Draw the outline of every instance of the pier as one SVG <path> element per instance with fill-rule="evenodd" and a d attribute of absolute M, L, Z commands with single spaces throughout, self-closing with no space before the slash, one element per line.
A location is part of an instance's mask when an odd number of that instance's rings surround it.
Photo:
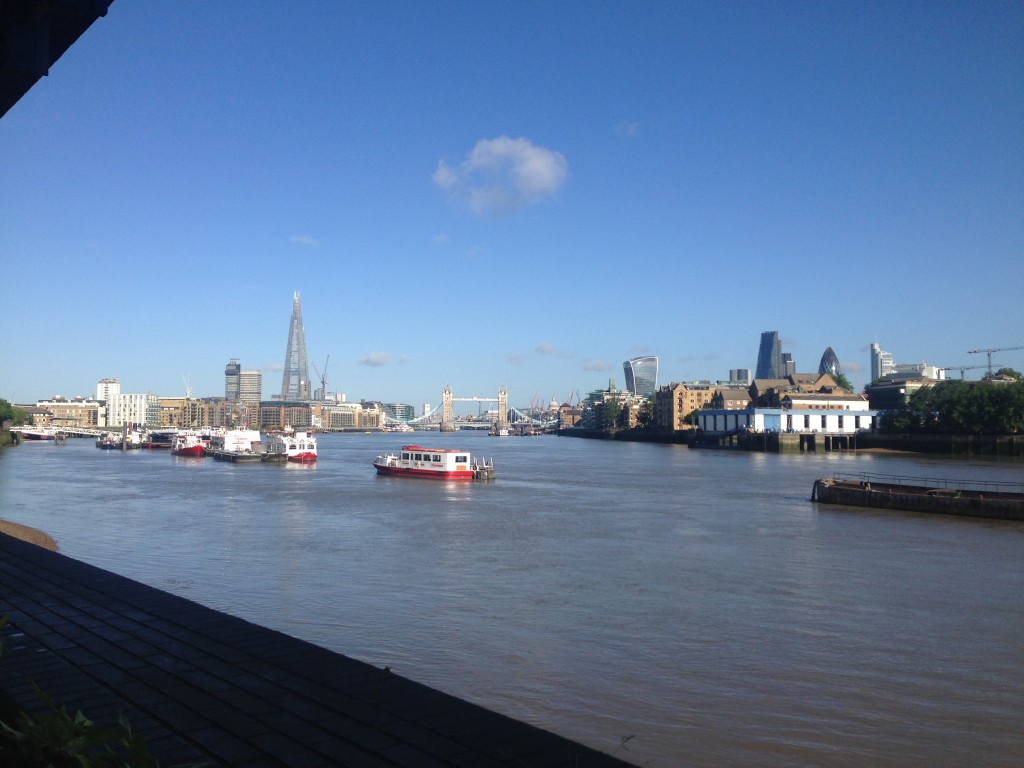
<path fill-rule="evenodd" d="M 119 714 L 125 715 L 161 764 L 200 763 L 210 766 L 404 766 L 480 768 L 551 766 L 606 768 L 629 765 L 614 757 L 373 666 L 212 609 L 0 533 L 0 616 L 10 620 L 0 631 L 0 694 L 28 712 L 45 711 L 35 686 L 73 714 L 77 709 L 99 724 L 115 727 Z"/>

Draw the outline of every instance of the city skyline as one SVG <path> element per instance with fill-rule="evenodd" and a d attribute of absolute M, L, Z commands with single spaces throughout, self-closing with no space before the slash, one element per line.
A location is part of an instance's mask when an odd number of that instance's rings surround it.
<path fill-rule="evenodd" d="M 445 385 L 462 395 L 490 396 L 503 386 L 517 405 L 623 384 L 622 360 L 658 355 L 660 382 L 727 379 L 730 369 L 755 368 L 760 330 L 773 328 L 800 371 L 813 371 L 829 346 L 857 389 L 870 380 L 870 343 L 876 339 L 900 362 L 956 367 L 987 362 L 967 350 L 1018 346 L 1024 199 L 1024 71 L 1024 8 L 1013 2 L 932 6 L 775 5 L 722 7 L 713 3 L 573 8 L 526 2 L 510 6 L 313 4 L 286 14 L 273 2 L 178 3 L 113 5 L 0 121 L 0 254 L 7 278 L 0 397 L 16 402 L 87 393 L 101 377 L 117 376 L 126 391 L 217 396 L 230 358 L 261 374 L 270 397 L 283 375 L 281 347 L 287 296 L 301 292 L 309 363 L 330 363 L 330 389 L 355 400 L 436 404 Z M 997 354 L 995 365 L 1024 369 L 1024 353 Z"/>

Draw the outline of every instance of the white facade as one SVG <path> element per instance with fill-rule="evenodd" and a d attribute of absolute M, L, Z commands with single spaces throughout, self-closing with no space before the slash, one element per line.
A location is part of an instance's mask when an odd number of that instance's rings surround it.
<path fill-rule="evenodd" d="M 238 398 L 241 402 L 250 403 L 258 403 L 262 401 L 262 373 L 258 371 L 241 371 L 239 374 L 239 393 Z"/>
<path fill-rule="evenodd" d="M 159 399 L 156 395 L 147 393 L 145 394 L 119 394 L 108 400 L 108 414 L 106 426 L 121 426 L 127 424 L 137 424 L 153 428 L 159 427 L 160 406 Z"/>
<path fill-rule="evenodd" d="M 110 420 L 111 407 L 110 402 L 112 398 L 120 394 L 120 386 L 118 378 L 104 378 L 97 382 L 97 390 L 96 400 L 104 404 L 100 410 L 98 420 L 98 426 L 107 426 L 114 423 Z"/>
<path fill-rule="evenodd" d="M 720 433 L 744 430 L 759 432 L 813 432 L 825 434 L 851 434 L 874 429 L 878 412 L 867 408 L 843 410 L 835 409 L 782 409 L 758 408 L 754 409 L 734 410 L 704 409 L 698 411 L 698 426 L 704 431 L 710 433 Z"/>

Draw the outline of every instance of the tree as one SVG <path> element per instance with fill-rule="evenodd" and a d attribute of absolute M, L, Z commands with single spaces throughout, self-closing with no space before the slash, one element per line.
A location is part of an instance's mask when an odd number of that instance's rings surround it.
<path fill-rule="evenodd" d="M 0 399 L 0 423 L 8 421 L 13 421 L 14 415 L 14 408 L 9 402 L 3 399 Z"/>
<path fill-rule="evenodd" d="M 837 373 L 833 374 L 833 378 L 838 385 L 850 392 L 854 391 L 853 385 L 844 373 Z"/>
<path fill-rule="evenodd" d="M 600 428 L 604 430 L 611 430 L 617 427 L 622 408 L 620 400 L 616 397 L 608 397 L 601 405 L 599 413 L 600 417 Z"/>
<path fill-rule="evenodd" d="M 637 426 L 641 429 L 650 429 L 653 425 L 653 417 L 655 396 L 651 395 L 643 402 L 639 409 L 637 416 Z"/>
<path fill-rule="evenodd" d="M 919 390 L 912 395 L 907 405 L 883 416 L 880 427 L 883 431 L 907 433 L 974 434 L 1014 434 L 1024 432 L 1024 379 L 1018 378 L 1012 382 L 986 380 L 971 382 L 960 380 L 947 380 Z"/>

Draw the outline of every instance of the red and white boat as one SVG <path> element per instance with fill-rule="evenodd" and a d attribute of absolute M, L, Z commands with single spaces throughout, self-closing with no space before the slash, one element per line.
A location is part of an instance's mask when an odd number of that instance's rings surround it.
<path fill-rule="evenodd" d="M 414 445 L 405 445 L 399 453 L 378 455 L 373 462 L 378 474 L 399 476 L 448 480 L 463 480 L 494 479 L 493 463 L 489 460 L 481 461 L 473 458 L 469 452 L 453 449 L 427 448 Z"/>
<path fill-rule="evenodd" d="M 19 433 L 22 438 L 26 440 L 37 441 L 45 441 L 54 440 L 57 434 L 58 430 L 51 427 L 36 428 L 28 427 L 13 428 L 11 431 Z"/>
<path fill-rule="evenodd" d="M 268 434 L 266 443 L 267 455 L 271 460 L 277 457 L 285 456 L 289 462 L 308 463 L 316 462 L 318 456 L 317 441 L 312 432 L 287 430 L 284 432 Z"/>
<path fill-rule="evenodd" d="M 171 454 L 175 456 L 185 456 L 202 457 L 207 455 L 207 445 L 204 441 L 199 433 L 193 430 L 181 430 L 176 434 L 171 450 Z"/>

